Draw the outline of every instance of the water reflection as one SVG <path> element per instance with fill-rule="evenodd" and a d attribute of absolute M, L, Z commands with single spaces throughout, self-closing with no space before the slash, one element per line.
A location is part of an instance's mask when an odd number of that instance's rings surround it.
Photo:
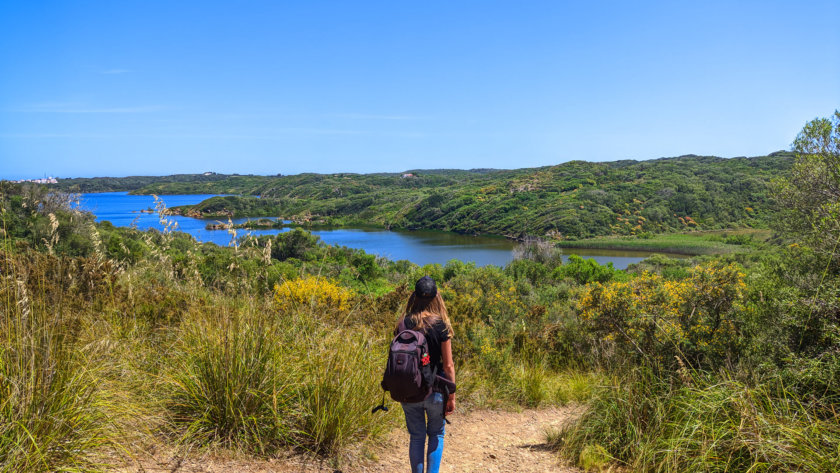
<path fill-rule="evenodd" d="M 318 228 L 311 231 L 326 243 L 360 249 L 395 260 L 405 259 L 421 265 L 433 263 L 443 264 L 452 259 L 475 263 L 480 266 L 491 264 L 503 266 L 512 261 L 515 242 L 501 237 L 473 236 L 434 231 L 390 231 L 378 228 Z M 97 221 L 109 221 L 116 226 L 133 226 L 142 230 L 152 228 L 163 229 L 157 213 L 142 213 L 148 209 L 154 209 L 154 200 L 151 196 L 129 195 L 124 192 L 81 194 L 80 206 L 96 215 Z M 233 235 L 225 230 L 207 230 L 206 225 L 219 220 L 172 216 L 168 218 L 177 224 L 177 230 L 191 234 L 199 241 L 227 245 L 231 243 Z M 577 254 L 585 258 L 593 258 L 601 264 L 612 262 L 616 268 L 622 269 L 651 255 L 647 252 L 588 249 L 575 250 L 565 249 L 564 261 L 568 254 Z M 213 195 L 164 195 L 160 197 L 167 207 L 197 204 Z M 288 232 L 290 228 L 256 230 L 237 230 L 236 237 L 248 235 L 259 236 Z M 243 223 L 249 219 L 234 219 L 232 223 Z"/>

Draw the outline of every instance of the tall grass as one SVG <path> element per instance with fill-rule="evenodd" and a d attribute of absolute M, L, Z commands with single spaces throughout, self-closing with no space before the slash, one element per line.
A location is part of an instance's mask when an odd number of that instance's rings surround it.
<path fill-rule="evenodd" d="M 317 312 L 303 310 L 278 312 L 268 303 L 249 301 L 242 307 L 192 314 L 182 320 L 180 338 L 172 350 L 172 360 L 165 375 L 168 403 L 174 427 L 184 441 L 200 445 L 215 445 L 268 455 L 281 447 L 297 447 L 338 457 L 351 444 L 375 438 L 393 426 L 393 415 L 371 415 L 370 408 L 379 402 L 382 392 L 379 384 L 387 347 L 383 340 L 362 327 L 339 326 L 327 321 Z"/>
<path fill-rule="evenodd" d="M 243 448 L 265 453 L 290 442 L 290 415 L 294 410 L 292 400 L 293 386 L 296 381 L 296 366 L 289 362 L 288 349 L 277 332 L 278 327 L 266 316 L 246 307 L 243 312 L 235 311 L 193 316 L 184 320 L 180 339 L 173 350 L 172 360 L 165 376 L 173 422 L 186 440 L 200 444 L 219 443 L 226 447 Z"/>
<path fill-rule="evenodd" d="M 384 367 L 387 346 L 385 342 L 366 330 L 355 327 L 335 328 L 321 327 L 306 336 L 296 352 L 301 355 L 302 376 L 297 397 L 301 414 L 297 422 L 297 431 L 301 433 L 299 445 L 313 450 L 330 454 L 340 453 L 349 443 L 375 438 L 393 427 L 397 408 L 386 414 L 371 415 L 370 408 L 380 402 L 383 392 L 379 385 Z"/>
<path fill-rule="evenodd" d="M 680 382 L 668 383 L 648 374 L 637 372 L 627 378 L 618 380 L 600 390 L 581 419 L 561 435 L 562 440 L 554 439 L 566 456 L 581 461 L 593 449 L 606 451 L 613 461 L 640 472 L 672 472 L 691 471 L 714 472 L 749 471 L 788 472 L 819 472 L 840 471 L 840 424 L 836 414 L 828 418 L 820 416 L 814 408 L 780 386 L 764 385 L 753 387 L 728 379 L 719 380 L 708 376 L 693 376 L 688 383 Z"/>
<path fill-rule="evenodd" d="M 601 382 L 603 376 L 599 371 L 578 369 L 570 366 L 560 369 L 550 364 L 544 354 L 537 354 L 529 356 L 516 355 L 510 348 L 504 349 L 488 343 L 486 339 L 479 349 L 479 353 L 459 367 L 459 391 L 470 404 L 482 407 L 520 406 L 534 408 L 549 405 L 562 405 L 586 402 Z"/>
<path fill-rule="evenodd" d="M 32 274 L 4 251 L 0 256 L 0 337 L 0 472 L 92 471 L 98 469 L 90 454 L 110 443 L 110 421 L 106 412 L 110 407 L 98 386 L 96 370 L 89 362 L 87 349 L 79 344 L 75 335 L 78 322 L 59 299 L 55 305 L 48 305 L 40 294 L 32 292 L 31 288 L 44 288 L 50 281 Z M 60 264 L 60 260 L 53 259 L 52 264 Z"/>

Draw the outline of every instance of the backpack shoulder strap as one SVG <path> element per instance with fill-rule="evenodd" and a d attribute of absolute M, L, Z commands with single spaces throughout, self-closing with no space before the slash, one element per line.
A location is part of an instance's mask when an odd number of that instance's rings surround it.
<path fill-rule="evenodd" d="M 407 330 L 407 328 L 405 324 L 405 316 L 402 316 L 399 321 L 396 330 L 395 335 L 397 335 L 401 332 Z"/>

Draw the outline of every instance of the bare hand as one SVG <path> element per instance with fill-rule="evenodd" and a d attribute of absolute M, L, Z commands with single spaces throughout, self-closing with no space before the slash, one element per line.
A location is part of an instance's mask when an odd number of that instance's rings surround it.
<path fill-rule="evenodd" d="M 455 411 L 455 401 L 454 397 L 450 397 L 447 401 L 445 409 L 445 414 L 448 415 Z"/>

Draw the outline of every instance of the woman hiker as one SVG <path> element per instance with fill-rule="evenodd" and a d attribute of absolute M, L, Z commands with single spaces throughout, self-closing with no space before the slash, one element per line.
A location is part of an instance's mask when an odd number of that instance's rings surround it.
<path fill-rule="evenodd" d="M 405 329 L 423 332 L 427 339 L 430 361 L 438 374 L 443 373 L 454 386 L 455 375 L 451 344 L 452 328 L 443 299 L 438 291 L 434 280 L 428 276 L 424 276 L 416 282 L 414 291 L 408 300 L 404 316 Z M 444 441 L 445 416 L 453 412 L 455 408 L 455 394 L 441 393 L 439 389 L 434 389 L 423 401 L 414 403 L 402 403 L 406 421 L 406 425 L 410 435 L 409 456 L 412 473 L 438 473 L 441 461 Z M 428 450 L 424 451 L 428 436 Z"/>

